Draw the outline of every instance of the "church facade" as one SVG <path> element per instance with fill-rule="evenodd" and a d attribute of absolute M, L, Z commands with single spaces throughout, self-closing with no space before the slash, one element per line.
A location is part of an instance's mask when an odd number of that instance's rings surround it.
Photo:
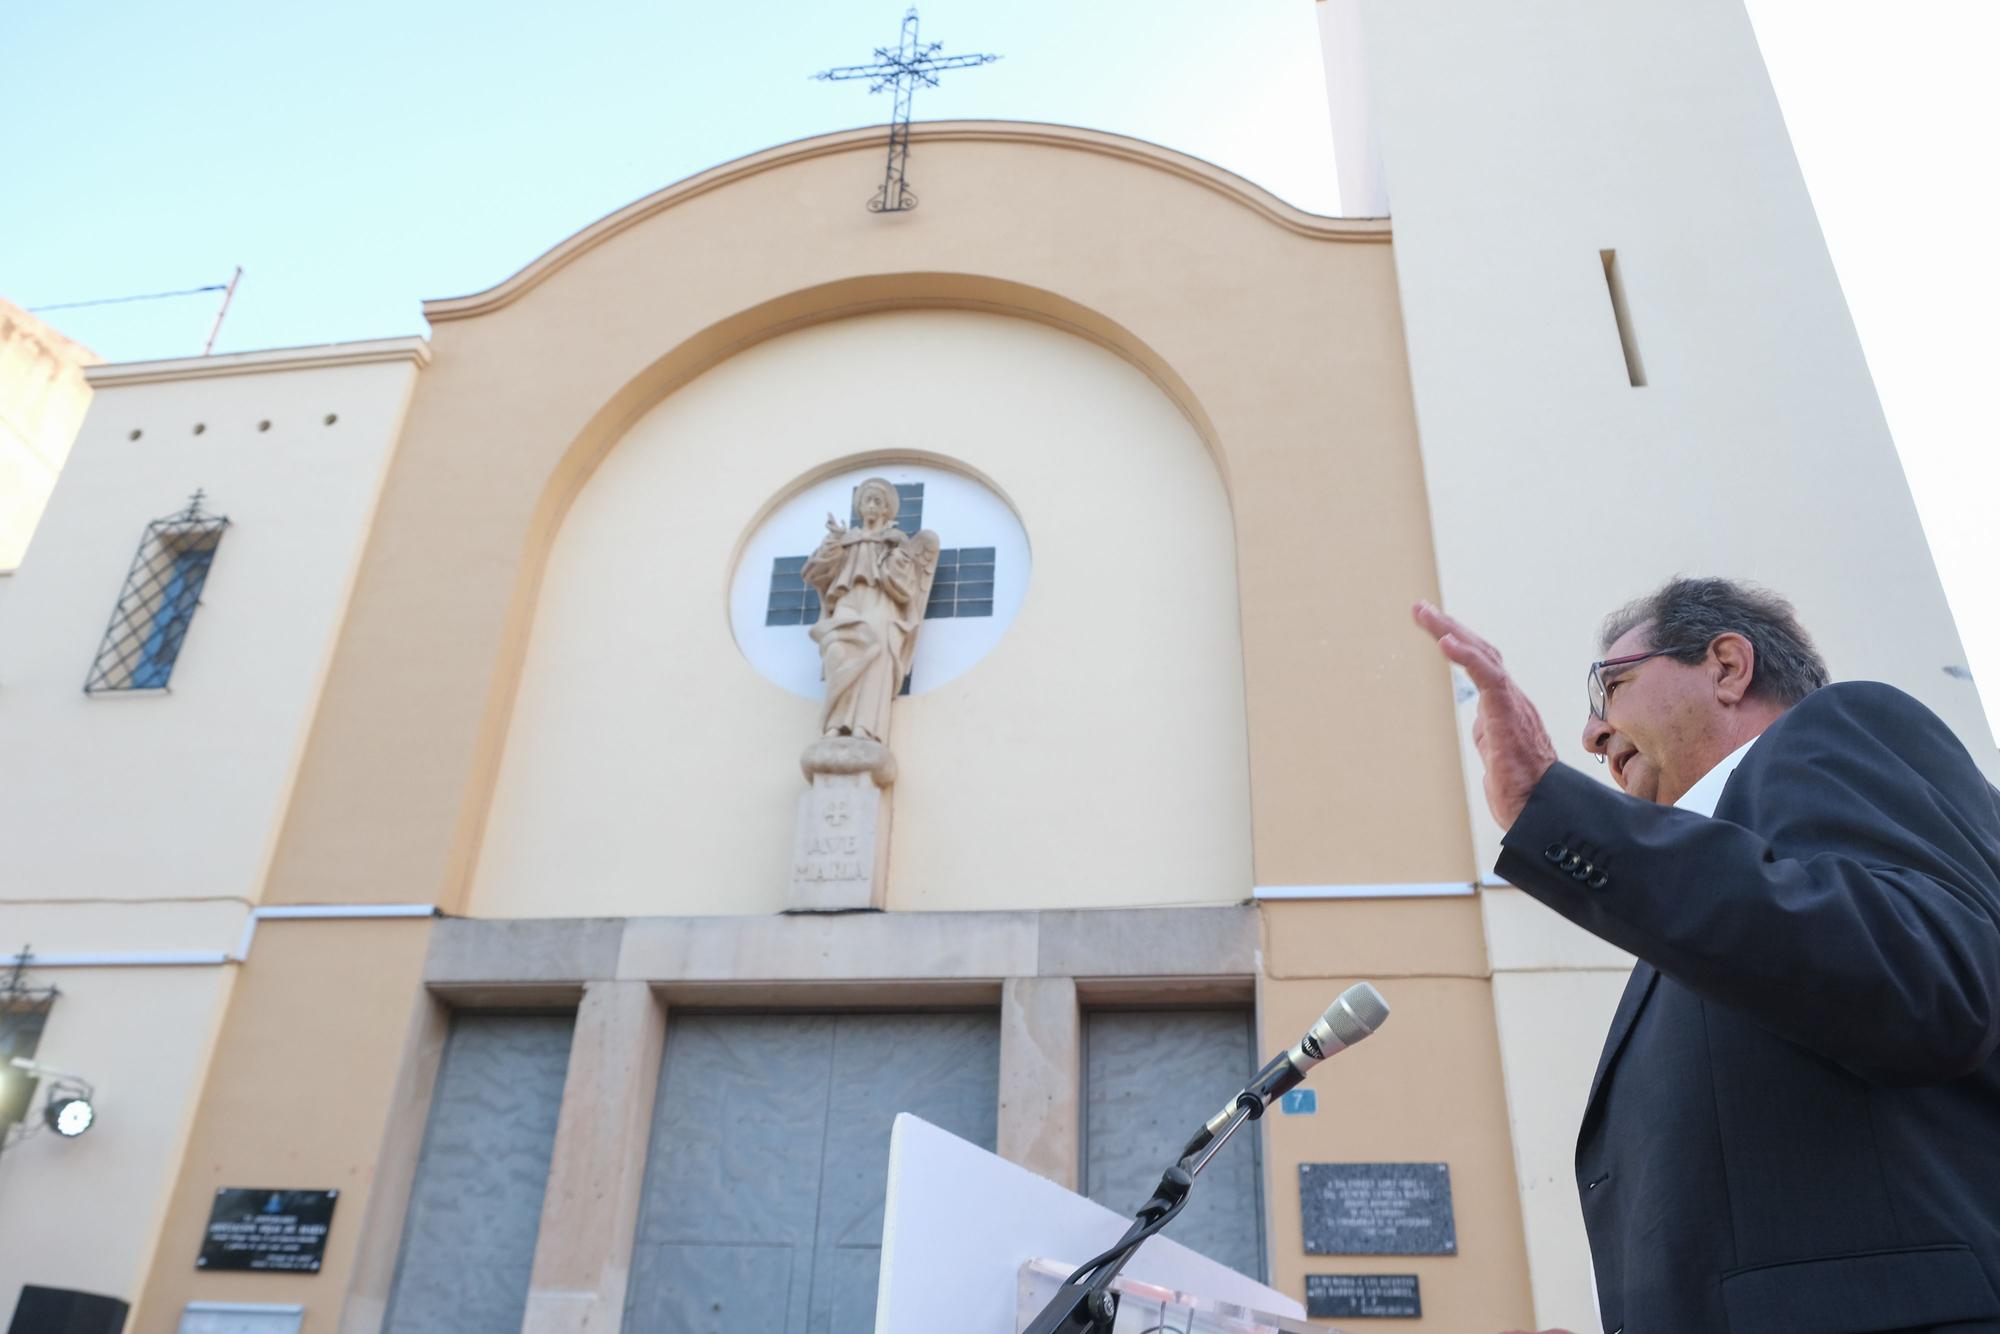
<path fill-rule="evenodd" d="M 1895 680 L 1975 737 L 1977 696 L 1938 668 L 1957 643 L 1885 433 L 1821 442 L 1852 469 L 1806 475 L 1794 438 L 1773 440 L 1799 503 L 1868 517 L 1867 536 L 1832 556 L 1700 532 L 1732 502 L 1664 480 L 1654 496 L 1704 541 L 1607 548 L 1573 526 L 1591 477 L 1637 503 L 1633 439 L 1701 453 L 1672 420 L 1625 432 L 1613 412 L 1699 412 L 1678 326 L 1615 287 L 1604 241 L 1563 236 L 1591 284 L 1534 308 L 1473 281 L 1455 318 L 1444 293 L 1469 270 L 1464 229 L 1516 227 L 1432 206 L 1437 142 L 1397 92 L 1364 137 L 1397 163 L 1398 221 L 1311 216 L 1206 163 L 1109 133 L 1001 122 L 916 126 L 921 209 L 869 214 L 882 135 L 853 131 L 783 146 L 676 184 L 586 228 L 487 293 L 427 303 L 430 337 L 94 368 L 91 413 L 2 613 L 6 763 L 37 777 L 6 804 L 10 920 L 30 978 L 57 986 L 35 1057 L 90 1079 L 100 1124 L 78 1140 L 30 1135 L 0 1151 L 0 1303 L 29 1283 L 118 1296 L 147 1334 L 278 1309 L 304 1331 L 870 1330 L 889 1116 L 906 1109 L 1122 1212 L 1136 1206 L 1180 1141 L 1354 980 L 1376 982 L 1394 1017 L 1205 1174 L 1179 1239 L 1303 1299 L 1312 1274 L 1414 1275 L 1425 1329 L 1505 1328 L 1592 1318 L 1567 1148 L 1626 960 L 1485 877 L 1492 841 L 1463 733 L 1470 710 L 1407 609 L 1439 597 L 1513 651 L 1546 710 L 1576 705 L 1597 617 L 1681 568 L 1752 574 L 1794 596 L 1842 674 Z M 1301 1194 L 1319 1164 L 1440 1164 L 1448 1175 L 1452 1245 L 1412 1254 L 1325 1253 Z M 244 1192 L 317 1196 L 324 1244 L 291 1272 L 236 1270 L 216 1246 L 219 1201 Z M 801 759 L 831 727 L 821 676 L 882 634 L 894 669 L 831 730 L 891 757 Z M 866 534 L 917 561 L 890 607 L 845 605 Z M 1543 438 L 1520 425 L 1522 357 L 1570 349 L 1585 410 L 1549 375 Z M 1380 61 L 1413 38 L 1373 14 Z M 1909 635 L 1873 633 L 1885 587 Z M 1487 392 L 1481 354 L 1517 376 Z"/>

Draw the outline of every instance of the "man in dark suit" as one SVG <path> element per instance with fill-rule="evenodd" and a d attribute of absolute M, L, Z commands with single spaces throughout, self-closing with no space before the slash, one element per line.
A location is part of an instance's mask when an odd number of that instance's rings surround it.
<path fill-rule="evenodd" d="M 1415 617 L 1480 691 L 1474 737 L 1485 767 L 1485 796 L 1505 835 L 1497 873 L 1567 918 L 1640 959 L 1614 1018 L 1581 1125 L 1575 1161 L 1605 1330 L 1636 1334 L 1855 1334 L 2000 1331 L 2000 797 L 1944 723 L 1911 697 L 1877 682 L 1827 685 L 1824 665 L 1783 599 L 1731 581 L 1677 579 L 1607 622 L 1604 661 L 1591 665 L 1586 747 L 1607 762 L 1623 794 L 1559 763 L 1541 720 L 1489 644 L 1426 603 Z"/>

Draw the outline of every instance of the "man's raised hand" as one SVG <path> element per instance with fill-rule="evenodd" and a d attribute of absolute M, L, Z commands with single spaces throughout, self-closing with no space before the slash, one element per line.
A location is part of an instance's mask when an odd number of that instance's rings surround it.
<path fill-rule="evenodd" d="M 1491 813 L 1503 830 L 1515 822 L 1538 781 L 1556 762 L 1555 749 L 1535 707 L 1507 673 L 1497 649 L 1428 602 L 1417 602 L 1412 611 L 1417 624 L 1435 639 L 1444 657 L 1464 670 L 1478 692 L 1478 707 L 1471 735 L 1485 767 L 1484 789 Z"/>

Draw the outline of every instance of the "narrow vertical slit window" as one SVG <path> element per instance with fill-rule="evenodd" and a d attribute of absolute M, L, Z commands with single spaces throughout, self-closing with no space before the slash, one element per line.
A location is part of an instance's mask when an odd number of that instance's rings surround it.
<path fill-rule="evenodd" d="M 1615 249 L 1603 249 L 1600 254 L 1611 304 L 1631 387 L 1643 387 L 1648 383 L 1633 328 L 1621 274 Z"/>

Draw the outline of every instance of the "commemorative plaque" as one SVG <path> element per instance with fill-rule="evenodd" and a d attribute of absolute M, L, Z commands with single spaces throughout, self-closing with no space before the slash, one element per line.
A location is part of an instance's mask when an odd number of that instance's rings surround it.
<path fill-rule="evenodd" d="M 292 1190 L 253 1188 L 219 1188 L 214 1201 L 197 1267 L 207 1270 L 241 1270 L 283 1272 L 314 1272 L 320 1269 L 338 1190 Z"/>
<path fill-rule="evenodd" d="M 1306 1163 L 1299 1166 L 1304 1249 L 1311 1254 L 1370 1255 L 1424 1255 L 1457 1253 L 1448 1167 L 1443 1163 Z"/>
<path fill-rule="evenodd" d="M 1311 1274 L 1306 1279 L 1307 1315 L 1313 1319 L 1340 1317 L 1394 1317 L 1414 1318 L 1422 1316 L 1418 1275 L 1387 1275 Z"/>

